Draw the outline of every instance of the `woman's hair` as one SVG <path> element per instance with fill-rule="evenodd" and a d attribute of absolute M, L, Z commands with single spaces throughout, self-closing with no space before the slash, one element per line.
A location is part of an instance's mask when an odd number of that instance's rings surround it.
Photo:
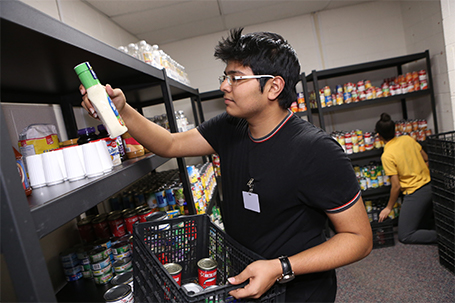
<path fill-rule="evenodd" d="M 230 60 L 238 62 L 244 66 L 250 67 L 255 75 L 268 74 L 266 75 L 281 76 L 285 82 L 285 87 L 278 97 L 279 103 L 282 108 L 289 108 L 292 102 L 296 101 L 296 91 L 295 87 L 299 79 L 300 67 L 298 59 L 295 51 L 282 36 L 274 33 L 264 32 L 260 32 L 242 35 L 243 28 L 231 30 L 228 38 L 223 38 L 215 48 L 214 56 L 227 64 Z M 260 79 L 261 93 L 268 79 L 268 78 Z"/>
<path fill-rule="evenodd" d="M 380 117 L 380 119 L 376 124 L 375 128 L 377 133 L 383 137 L 386 141 L 388 141 L 392 140 L 395 136 L 395 123 L 387 113 L 382 113 Z"/>

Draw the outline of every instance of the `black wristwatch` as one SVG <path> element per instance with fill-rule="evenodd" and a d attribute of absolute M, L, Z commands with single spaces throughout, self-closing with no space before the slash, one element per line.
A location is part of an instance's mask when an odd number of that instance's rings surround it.
<path fill-rule="evenodd" d="M 281 284 L 286 283 L 294 279 L 295 277 L 294 273 L 292 270 L 290 262 L 287 256 L 282 256 L 278 258 L 280 260 L 283 272 L 281 277 L 277 279 L 277 282 Z"/>

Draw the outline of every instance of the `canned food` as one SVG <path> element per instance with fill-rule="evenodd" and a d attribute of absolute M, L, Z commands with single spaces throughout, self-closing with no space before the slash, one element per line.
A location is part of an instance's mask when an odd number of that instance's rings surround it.
<path fill-rule="evenodd" d="M 146 207 L 142 209 L 138 212 L 139 223 L 140 222 L 146 222 L 147 220 L 146 221 L 147 216 L 148 216 L 153 213 L 153 211 L 150 207 Z"/>
<path fill-rule="evenodd" d="M 78 280 L 83 277 L 82 272 L 79 272 L 73 275 L 66 275 L 66 280 L 69 282 Z"/>
<path fill-rule="evenodd" d="M 76 274 L 82 271 L 83 267 L 81 265 L 77 265 L 77 266 L 70 268 L 64 268 L 64 272 L 66 276 L 71 276 Z"/>
<path fill-rule="evenodd" d="M 112 271 L 112 266 L 110 262 L 109 263 L 106 267 L 98 269 L 99 270 L 92 270 L 93 277 L 94 276 L 101 276 L 107 274 L 107 273 Z"/>
<path fill-rule="evenodd" d="M 106 274 L 98 276 L 94 276 L 93 278 L 96 284 L 102 285 L 103 284 L 107 284 L 113 277 L 113 273 L 114 272 L 110 271 L 106 273 Z"/>
<path fill-rule="evenodd" d="M 132 290 L 133 291 L 134 291 L 133 286 L 134 286 L 133 279 L 133 274 L 130 270 L 129 272 L 126 272 L 118 274 L 111 280 L 111 284 L 113 285 L 117 285 L 126 284 L 130 286 Z"/>
<path fill-rule="evenodd" d="M 163 265 L 164 267 L 173 278 L 179 286 L 180 284 L 181 286 L 181 280 L 182 266 L 176 263 L 168 263 Z"/>
<path fill-rule="evenodd" d="M 217 262 L 214 260 L 210 258 L 206 258 L 199 260 L 197 264 L 198 266 L 198 281 L 200 285 L 204 288 L 216 284 L 217 266 Z"/>
<path fill-rule="evenodd" d="M 96 235 L 98 239 L 102 239 L 111 237 L 111 232 L 110 232 L 108 223 L 107 218 L 107 214 L 105 214 L 95 217 L 92 221 L 92 225 Z"/>
<path fill-rule="evenodd" d="M 133 293 L 131 287 L 127 284 L 121 284 L 113 287 L 106 291 L 104 295 L 104 299 L 106 302 L 119 303 L 130 303 L 134 302 Z"/>
<path fill-rule="evenodd" d="M 204 289 L 199 285 L 195 283 L 188 283 L 183 285 L 182 284 L 182 288 L 184 288 L 188 293 L 190 295 L 196 294 L 204 291 Z"/>
<path fill-rule="evenodd" d="M 106 248 L 102 247 L 100 247 L 91 251 L 89 254 L 90 261 L 93 263 L 96 263 L 109 257 L 109 253 Z"/>
<path fill-rule="evenodd" d="M 135 211 L 134 210 L 124 214 L 123 216 L 125 223 L 127 231 L 131 234 L 133 233 L 133 224 L 137 222 L 139 219 Z"/>
<path fill-rule="evenodd" d="M 83 242 L 88 243 L 94 241 L 96 237 L 93 229 L 91 223 L 91 219 L 85 218 L 77 222 L 77 225 L 79 233 L 79 234 Z"/>
<path fill-rule="evenodd" d="M 91 266 L 92 271 L 100 270 L 101 269 L 106 267 L 111 264 L 110 262 L 110 258 L 106 258 L 105 260 L 96 263 L 92 263 Z"/>
<path fill-rule="evenodd" d="M 60 258 L 62 262 L 72 261 L 72 260 L 77 258 L 77 255 L 74 249 L 69 249 L 60 253 Z"/>
<path fill-rule="evenodd" d="M 131 268 L 132 268 L 132 259 L 130 258 L 126 258 L 115 261 L 113 264 L 113 268 L 115 273 L 121 273 L 127 271 Z"/>
<path fill-rule="evenodd" d="M 114 255 L 114 257 L 119 254 L 123 254 L 130 251 L 130 246 L 128 241 L 122 241 L 112 246 L 112 252 Z"/>
<path fill-rule="evenodd" d="M 111 232 L 115 237 L 121 237 L 125 235 L 126 233 L 124 222 L 122 218 L 122 217 L 121 213 L 116 213 L 114 214 L 113 214 L 108 217 L 108 221 Z"/>

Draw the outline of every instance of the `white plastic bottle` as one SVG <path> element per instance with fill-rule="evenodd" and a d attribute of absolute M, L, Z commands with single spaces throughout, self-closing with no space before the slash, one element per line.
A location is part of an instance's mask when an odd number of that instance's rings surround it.
<path fill-rule="evenodd" d="M 141 56 L 142 61 L 150 65 L 152 65 L 153 58 L 152 51 L 152 47 L 144 40 L 143 40 L 139 42 L 139 52 Z"/>
<path fill-rule="evenodd" d="M 76 66 L 74 69 L 84 87 L 86 88 L 87 94 L 104 126 L 108 132 L 111 139 L 114 139 L 123 134 L 128 130 L 122 118 L 118 112 L 114 104 L 106 92 L 89 63 L 90 62 L 85 62 Z"/>

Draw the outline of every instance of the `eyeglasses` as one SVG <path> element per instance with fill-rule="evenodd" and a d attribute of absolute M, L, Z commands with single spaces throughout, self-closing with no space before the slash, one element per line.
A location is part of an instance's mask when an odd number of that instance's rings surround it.
<path fill-rule="evenodd" d="M 231 87 L 232 85 L 237 83 L 237 81 L 247 79 L 251 79 L 270 78 L 275 78 L 275 76 L 269 75 L 253 75 L 237 76 L 227 75 L 223 75 L 219 77 L 220 86 L 226 79 Z"/>

